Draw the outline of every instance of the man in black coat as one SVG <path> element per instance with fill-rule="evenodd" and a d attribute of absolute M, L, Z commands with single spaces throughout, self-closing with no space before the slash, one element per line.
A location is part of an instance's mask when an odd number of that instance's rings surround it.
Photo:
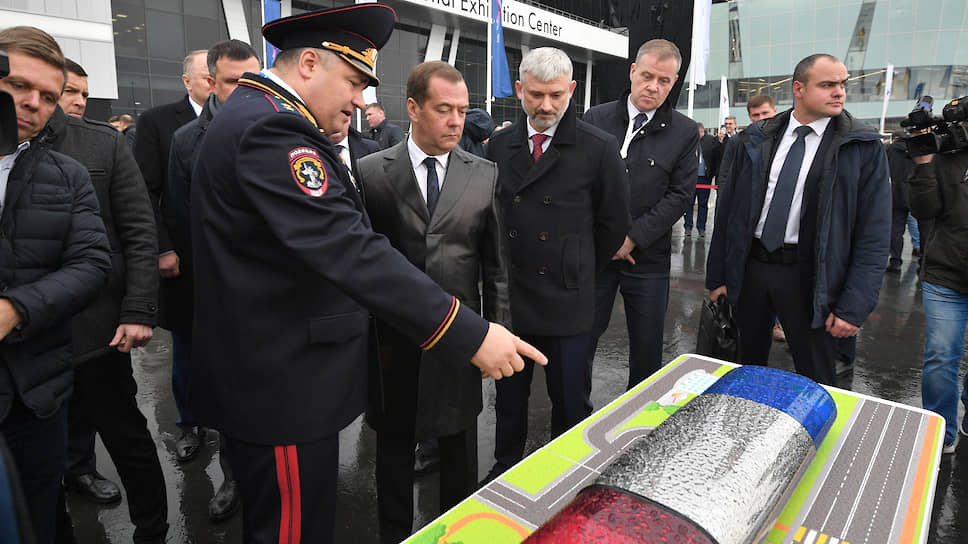
<path fill-rule="evenodd" d="M 909 203 L 910 186 L 909 179 L 915 168 L 915 164 L 908 152 L 907 143 L 903 138 L 906 133 L 902 130 L 897 130 L 893 135 L 892 143 L 886 149 L 892 187 L 892 215 L 890 257 L 887 272 L 898 273 L 901 269 L 903 250 L 903 236 L 910 212 Z M 925 246 L 933 223 L 933 218 L 917 219 L 918 230 Z"/>
<path fill-rule="evenodd" d="M 695 195 L 696 213 L 696 224 L 699 238 L 704 238 L 708 216 L 708 202 L 717 171 L 719 158 L 720 144 L 714 136 L 706 134 L 704 125 L 697 122 L 700 138 L 698 153 L 698 166 Z M 693 224 L 693 210 L 692 201 L 685 212 L 684 229 L 684 235 L 690 238 Z"/>
<path fill-rule="evenodd" d="M 173 213 L 167 210 L 171 200 L 168 194 L 168 171 L 171 140 L 176 130 L 199 115 L 211 92 L 211 87 L 208 81 L 207 50 L 193 52 L 184 59 L 182 79 L 188 94 L 179 101 L 149 109 L 138 120 L 134 154 L 145 181 L 153 207 L 158 235 L 158 267 L 162 280 L 160 286 L 160 325 L 172 332 L 172 387 L 179 418 L 177 423 L 183 432 L 174 445 L 178 461 L 188 461 L 196 455 L 200 444 L 197 425 L 188 400 L 188 368 L 191 358 L 191 280 L 180 272 L 181 256 L 172 243 L 172 229 L 166 218 Z"/>
<path fill-rule="evenodd" d="M 511 301 L 513 330 L 550 356 L 545 375 L 552 404 L 551 433 L 554 438 L 591 414 L 591 365 L 587 359 L 592 343 L 596 277 L 620 247 L 629 227 L 628 178 L 614 137 L 578 119 L 570 100 L 576 84 L 572 79 L 572 63 L 563 51 L 552 48 L 533 49 L 522 61 L 516 88 L 524 112 L 515 124 L 493 135 L 488 145 L 485 156 L 498 164 L 501 199 L 511 256 Z M 523 457 L 528 427 L 528 402 L 534 365 L 528 364 L 523 372 L 497 384 L 495 464 L 486 479 L 494 479 Z"/>
<path fill-rule="evenodd" d="M 608 268 L 598 276 L 596 290 L 594 341 L 588 354 L 589 364 L 593 359 L 597 340 L 606 329 L 611 315 L 616 291 L 620 288 L 625 306 L 630 346 L 628 389 L 634 386 L 661 368 L 664 321 L 668 300 L 671 259 L 671 229 L 692 203 L 697 178 L 699 135 L 696 123 L 675 110 L 666 99 L 677 78 L 681 57 L 676 45 L 662 38 L 645 42 L 639 49 L 630 71 L 631 88 L 620 100 L 600 105 L 589 110 L 584 117 L 587 122 L 613 135 L 622 144 L 621 153 L 628 168 L 631 189 L 630 206 L 632 226 Z"/>
<path fill-rule="evenodd" d="M 227 40 L 214 44 L 206 55 L 207 69 L 210 85 L 213 91 L 207 100 L 199 117 L 178 129 L 172 138 L 168 174 L 168 204 L 164 209 L 173 249 L 179 256 L 179 280 L 181 291 L 187 291 L 187 299 L 179 305 L 184 311 L 178 319 L 180 326 L 179 336 L 191 346 L 191 329 L 193 317 L 193 283 L 192 250 L 190 226 L 190 202 L 191 174 L 197 159 L 197 150 L 209 124 L 220 107 L 236 88 L 238 79 L 245 73 L 257 71 L 260 65 L 256 52 L 247 44 L 238 40 Z M 209 504 L 209 517 L 215 521 L 222 521 L 232 516 L 238 508 L 239 502 L 234 479 L 228 457 L 228 447 L 224 440 L 220 440 L 219 459 L 224 478 L 222 483 Z M 190 383 L 191 369 L 191 350 L 186 356 L 188 365 L 181 369 L 182 383 Z M 188 413 L 192 413 L 190 396 L 184 396 L 181 401 L 189 406 Z"/>
<path fill-rule="evenodd" d="M 72 320 L 72 342 L 75 371 L 74 389 L 69 410 L 69 441 L 67 473 L 64 479 L 66 487 L 101 503 L 121 501 L 117 485 L 102 477 L 96 470 L 95 433 L 100 434 L 127 491 L 130 516 L 135 526 L 135 541 L 163 539 L 167 531 L 167 508 L 166 487 L 155 444 L 135 398 L 137 386 L 133 376 L 130 349 L 149 343 L 156 320 L 158 277 L 154 217 L 142 177 L 123 134 L 103 123 L 67 115 L 58 109 L 49 121 L 54 149 L 79 161 L 87 168 L 96 192 L 112 252 L 112 272 L 110 282 L 95 301 Z M 87 89 L 87 79 L 80 66 L 68 62 L 68 74 L 73 76 L 77 85 Z M 68 534 L 71 528 L 66 514 L 57 530 Z"/>
<path fill-rule="evenodd" d="M 370 128 L 368 138 L 377 142 L 381 150 L 390 148 L 405 139 L 405 135 L 401 128 L 386 120 L 386 115 L 382 104 L 375 102 L 367 105 L 365 111 L 367 122 Z"/>
<path fill-rule="evenodd" d="M 266 40 L 281 49 L 273 67 L 259 74 L 246 74 L 209 126 L 193 172 L 191 217 L 195 283 L 194 354 L 191 384 L 199 420 L 225 434 L 231 449 L 231 460 L 242 500 L 244 541 L 287 542 L 296 534 L 306 543 L 332 542 L 338 462 L 338 431 L 358 417 L 366 403 L 371 310 L 415 344 L 458 369 L 471 363 L 493 377 L 509 376 L 525 366 L 518 353 L 544 361 L 544 356 L 497 324 L 490 324 L 438 286 L 371 229 L 361 198 L 327 133 L 345 130 L 354 109 L 363 107 L 363 88 L 380 83 L 374 73 L 376 50 L 388 41 L 395 19 L 392 9 L 379 4 L 366 3 L 274 20 L 262 29 Z"/>
<path fill-rule="evenodd" d="M 407 82 L 408 110 L 412 125 L 411 138 L 360 162 L 360 178 L 374 230 L 386 235 L 393 246 L 442 287 L 487 319 L 510 326 L 506 245 L 497 198 L 497 166 L 458 148 L 469 98 L 461 73 L 446 63 L 437 61 L 420 64 L 412 71 Z M 446 511 L 471 494 L 477 488 L 477 416 L 482 408 L 480 371 L 470 365 L 458 366 L 429 354 L 422 357 L 419 348 L 396 330 L 379 323 L 381 376 L 371 376 L 371 387 L 381 388 L 380 405 L 369 408 L 367 421 L 377 429 L 376 473 L 381 542 L 398 543 L 412 534 L 413 513 L 414 447 L 417 441 L 438 437 L 441 458 L 440 511 Z"/>
<path fill-rule="evenodd" d="M 36 27 L 11 27 L 0 31 L 0 49 L 9 55 L 10 74 L 0 81 L 0 89 L 11 94 L 16 107 L 18 150 L 0 158 L 0 185 L 5 186 L 0 229 L 4 234 L 0 243 L 0 388 L 0 430 L 16 463 L 37 543 L 54 543 L 56 506 L 67 459 L 67 404 L 73 385 L 70 318 L 89 305 L 107 283 L 111 265 L 107 235 L 98 212 L 98 200 L 86 169 L 74 160 L 50 149 L 50 130 L 45 127 L 54 111 L 65 82 L 63 54 L 54 39 Z"/>

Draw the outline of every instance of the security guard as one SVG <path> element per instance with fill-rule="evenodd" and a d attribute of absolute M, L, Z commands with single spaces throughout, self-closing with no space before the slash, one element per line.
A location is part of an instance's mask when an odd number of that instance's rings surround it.
<path fill-rule="evenodd" d="M 257 75 L 247 73 L 211 123 L 201 145 L 192 188 L 192 229 L 196 289 L 192 394 L 199 421 L 227 435 L 243 505 L 244 542 L 331 542 L 333 529 L 338 461 L 338 432 L 360 414 L 365 404 L 370 310 L 426 350 L 432 349 L 455 364 L 470 362 L 495 379 L 524 368 L 519 354 L 546 361 L 542 354 L 498 325 L 490 324 L 445 293 L 371 229 L 359 193 L 325 132 L 344 131 L 355 108 L 363 108 L 362 88 L 380 83 L 375 74 L 376 51 L 390 38 L 395 17 L 389 6 L 363 4 L 296 15 L 269 23 L 263 29 L 264 38 L 281 50 L 274 67 Z"/>

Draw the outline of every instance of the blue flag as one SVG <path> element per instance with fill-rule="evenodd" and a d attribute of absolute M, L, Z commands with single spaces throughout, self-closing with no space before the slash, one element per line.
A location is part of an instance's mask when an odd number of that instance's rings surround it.
<path fill-rule="evenodd" d="M 263 4 L 264 14 L 264 24 L 280 18 L 281 16 L 281 0 L 264 0 Z M 272 67 L 279 50 L 271 44 L 264 41 L 266 50 L 265 53 L 266 67 Z"/>
<path fill-rule="evenodd" d="M 491 33 L 492 53 L 492 93 L 494 97 L 510 97 L 513 93 L 504 44 L 502 20 L 501 0 L 492 0 L 491 5 L 492 29 Z"/>

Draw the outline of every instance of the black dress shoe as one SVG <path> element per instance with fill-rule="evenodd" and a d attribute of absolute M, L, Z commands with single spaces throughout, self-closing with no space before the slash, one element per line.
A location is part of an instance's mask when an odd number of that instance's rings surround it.
<path fill-rule="evenodd" d="M 888 265 L 886 269 L 886 272 L 893 273 L 899 273 L 901 270 L 901 263 L 896 261 L 891 261 Z"/>
<path fill-rule="evenodd" d="M 175 442 L 175 451 L 178 461 L 182 462 L 186 462 L 194 458 L 198 454 L 201 444 L 201 440 L 196 426 L 188 429 L 184 429 L 181 435 Z"/>
<path fill-rule="evenodd" d="M 83 474 L 76 477 L 65 476 L 64 482 L 67 489 L 93 501 L 100 504 L 107 504 L 119 502 L 121 499 L 121 493 L 117 485 L 96 472 Z"/>
<path fill-rule="evenodd" d="M 848 375 L 853 371 L 854 367 L 854 363 L 838 359 L 835 364 L 835 372 L 837 376 L 842 377 Z"/>
<path fill-rule="evenodd" d="M 212 521 L 217 522 L 225 521 L 233 516 L 238 510 L 240 506 L 240 498 L 237 489 L 236 483 L 234 479 L 226 479 L 209 503 L 209 516 Z"/>
<path fill-rule="evenodd" d="M 506 467 L 495 462 L 495 465 L 491 468 L 489 472 L 479 483 L 479 488 L 483 488 L 495 479 L 501 476 L 510 467 Z"/>

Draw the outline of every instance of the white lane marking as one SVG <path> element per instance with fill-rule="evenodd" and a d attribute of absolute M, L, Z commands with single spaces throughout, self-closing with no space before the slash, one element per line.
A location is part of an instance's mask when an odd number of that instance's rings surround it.
<path fill-rule="evenodd" d="M 872 512 L 870 516 L 870 522 L 867 527 L 865 534 L 864 541 L 866 543 L 870 541 L 870 536 L 876 520 L 879 508 L 883 498 L 886 486 L 889 481 L 895 465 L 901 438 L 906 427 L 910 412 L 905 412 L 900 432 L 896 433 L 896 438 L 887 470 L 883 475 L 882 484 Z"/>
<path fill-rule="evenodd" d="M 860 490 L 855 497 L 851 510 L 841 534 L 847 534 L 847 529 L 851 524 L 859 506 L 863 493 L 871 476 L 871 473 L 889 427 L 896 408 L 892 406 L 882 429 L 878 437 L 877 443 L 871 456 L 861 484 L 859 488 Z"/>
<path fill-rule="evenodd" d="M 866 437 L 870 430 L 872 423 L 881 406 L 875 404 L 873 412 L 867 421 L 867 424 L 861 437 L 854 451 L 846 470 L 843 475 L 834 498 L 830 501 L 830 506 L 821 527 L 826 527 L 830 517 L 835 508 L 837 502 L 841 494 L 844 490 L 847 479 L 851 471 Z"/>

